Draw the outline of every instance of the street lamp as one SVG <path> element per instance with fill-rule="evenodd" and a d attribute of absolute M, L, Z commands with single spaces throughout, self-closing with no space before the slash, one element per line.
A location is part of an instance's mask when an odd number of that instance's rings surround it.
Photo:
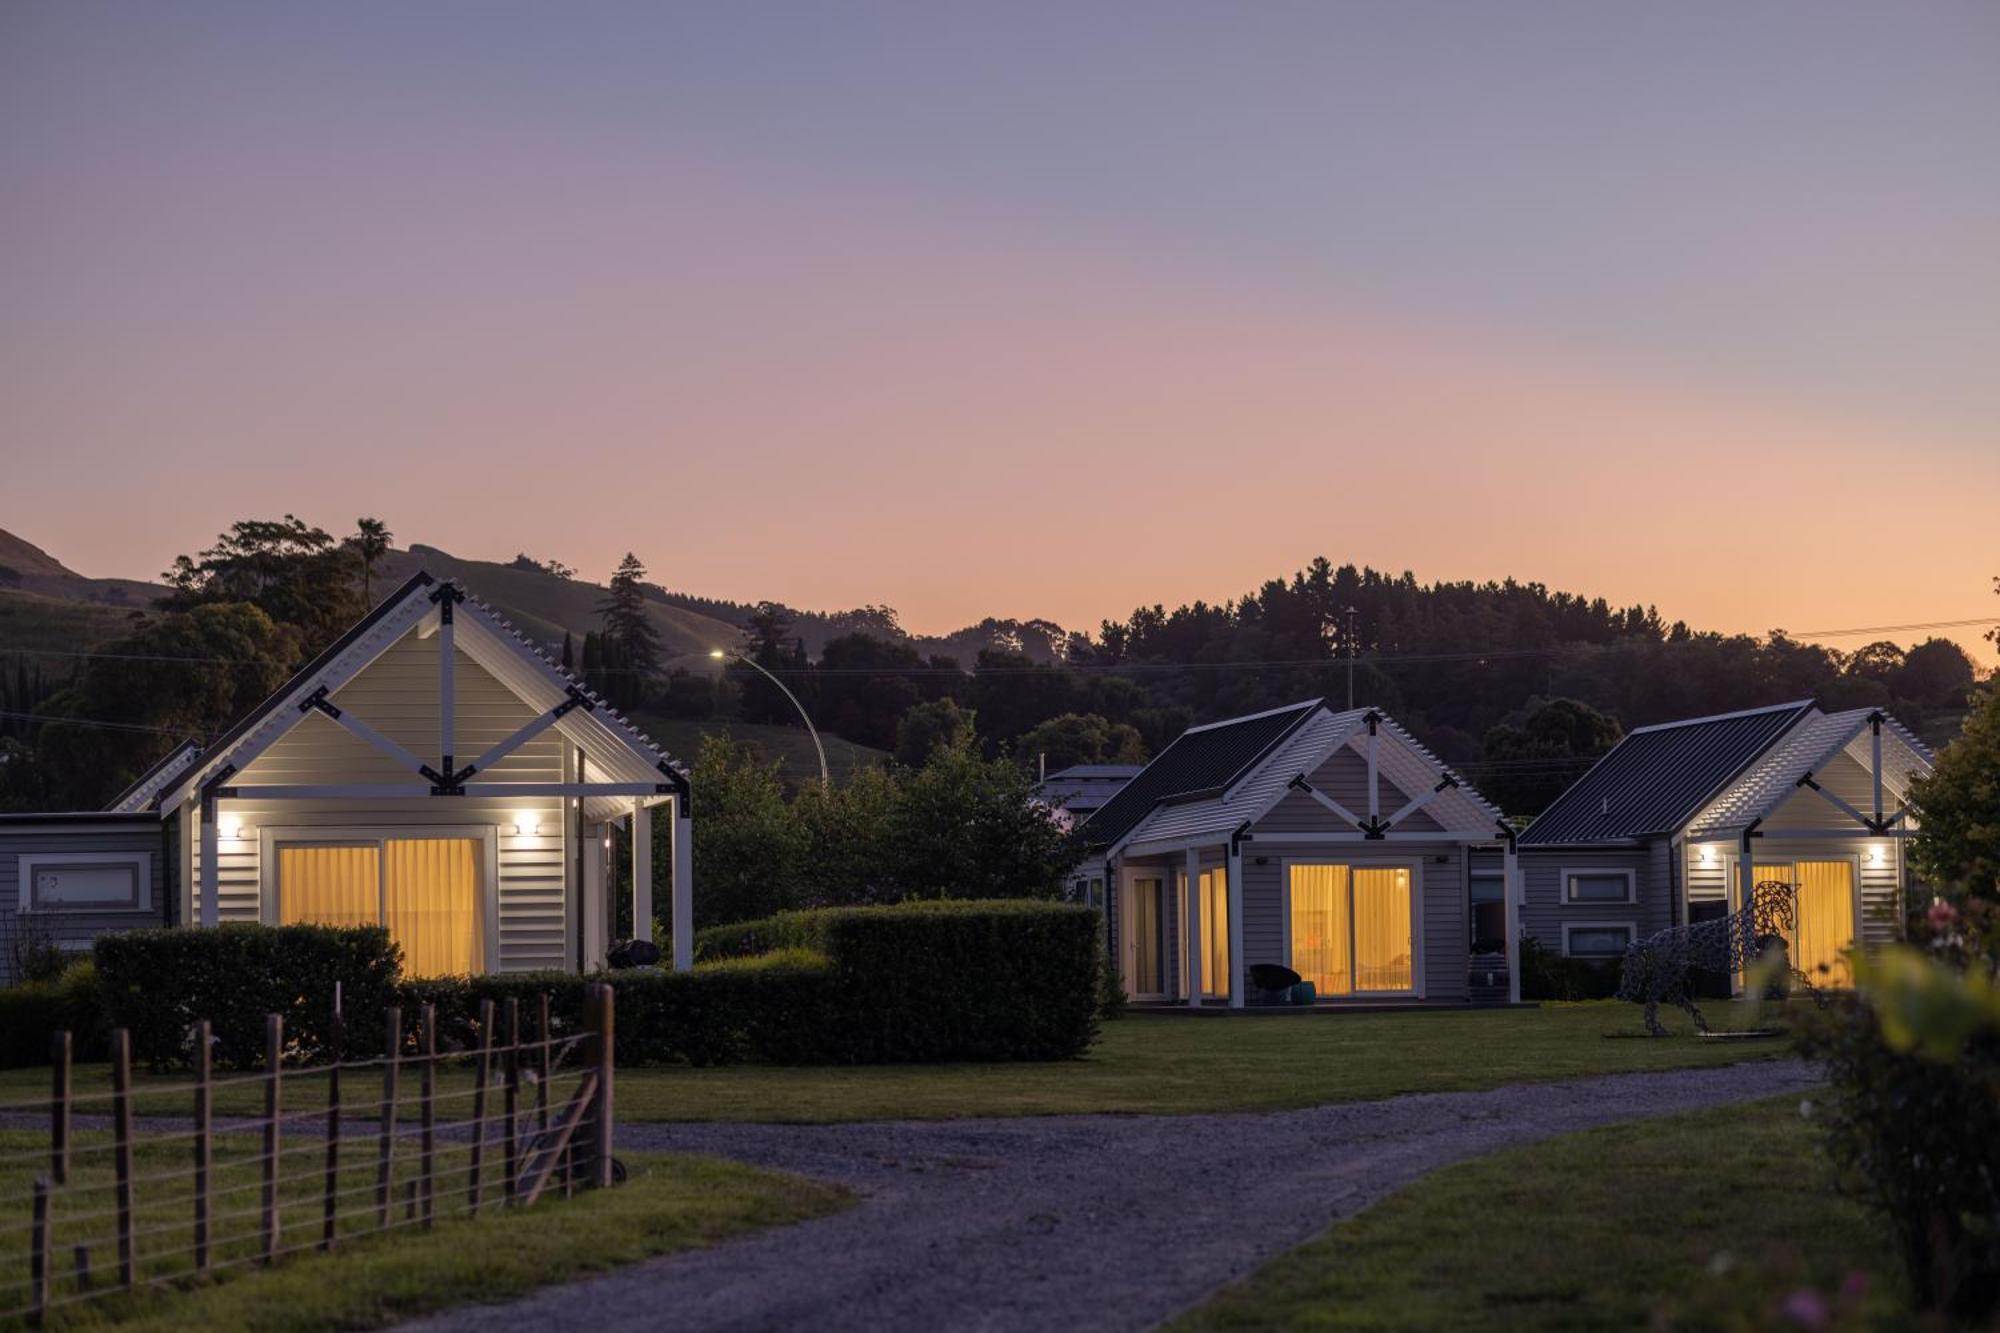
<path fill-rule="evenodd" d="M 817 753 L 823 790 L 830 788 L 830 775 L 823 745 L 807 711 L 797 698 L 784 683 L 754 660 L 739 653 L 719 648 L 710 650 L 710 658 L 720 661 L 732 658 L 756 669 L 774 684 L 797 709 L 811 737 Z"/>

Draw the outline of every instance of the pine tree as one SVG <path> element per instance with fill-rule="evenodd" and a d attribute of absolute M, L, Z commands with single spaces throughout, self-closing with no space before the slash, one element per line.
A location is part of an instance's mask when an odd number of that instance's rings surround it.
<path fill-rule="evenodd" d="M 561 653 L 561 665 L 565 671 L 574 671 L 576 664 L 574 656 L 574 646 L 572 634 L 566 630 L 563 639 Z"/>

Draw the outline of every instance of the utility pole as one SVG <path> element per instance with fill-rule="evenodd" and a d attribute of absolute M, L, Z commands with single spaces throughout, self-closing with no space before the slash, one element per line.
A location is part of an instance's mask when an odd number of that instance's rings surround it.
<path fill-rule="evenodd" d="M 1350 712 L 1355 706 L 1354 692 L 1356 643 L 1356 620 L 1359 610 L 1351 605 L 1344 610 L 1347 665 L 1346 680 L 1347 690 L 1346 707 Z"/>

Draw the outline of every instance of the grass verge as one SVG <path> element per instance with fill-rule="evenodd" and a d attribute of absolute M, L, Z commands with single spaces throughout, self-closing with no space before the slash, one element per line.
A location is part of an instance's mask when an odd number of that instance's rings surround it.
<path fill-rule="evenodd" d="M 1677 1035 L 1656 1041 L 1639 1036 L 1638 1007 L 1610 1001 L 1512 1010 L 1266 1015 L 1208 1018 L 1137 1014 L 1105 1024 L 1101 1040 L 1084 1059 L 1044 1063 L 852 1067 L 640 1068 L 617 1073 L 620 1119 L 813 1122 L 1087 1113 L 1172 1114 L 1283 1109 L 1420 1092 L 1477 1090 L 1515 1082 L 1712 1065 L 1787 1055 L 1786 1041 L 1700 1041 L 1679 1014 L 1665 1016 Z M 0 1106 L 46 1095 L 47 1070 L 16 1070 L 0 1075 Z M 140 1113 L 187 1115 L 187 1097 L 156 1090 L 185 1080 L 141 1080 Z M 218 1094 L 218 1113 L 255 1115 L 262 1093 L 250 1084 Z M 375 1079 L 357 1070 L 345 1086 L 350 1107 L 365 1113 L 377 1093 Z M 321 1094 L 321 1079 L 300 1079 L 286 1085 L 286 1105 L 303 1109 Z M 1718 1026 L 1745 1026 L 1756 1020 L 1748 1008 L 1715 1003 L 1708 1015 Z M 77 1087 L 97 1091 L 109 1086 L 103 1066 L 79 1068 Z M 446 1093 L 462 1093 L 470 1075 L 453 1068 L 440 1081 Z"/>
<path fill-rule="evenodd" d="M 438 1145 L 436 1223 L 428 1232 L 407 1218 L 404 1201 L 417 1172 L 415 1139 L 398 1142 L 391 1231 L 371 1234 L 375 1161 L 372 1139 L 348 1139 L 342 1156 L 340 1249 L 329 1255 L 311 1250 L 321 1236 L 324 1145 L 301 1136 L 287 1141 L 280 1168 L 280 1245 L 307 1247 L 268 1270 L 259 1266 L 259 1144 L 255 1134 L 217 1136 L 214 1276 L 196 1284 L 177 1279 L 191 1268 L 191 1188 L 186 1178 L 149 1184 L 143 1178 L 186 1170 L 192 1147 L 185 1135 L 141 1135 L 134 1151 L 140 1291 L 61 1306 L 47 1327 L 283 1329 L 296 1332 L 374 1328 L 462 1303 L 504 1300 L 535 1288 L 769 1227 L 816 1217 L 845 1206 L 849 1196 L 834 1187 L 709 1158 L 660 1154 L 622 1154 L 630 1179 L 615 1190 L 562 1197 L 559 1187 L 530 1209 L 508 1210 L 496 1203 L 502 1176 L 490 1150 L 483 1171 L 489 1203 L 477 1219 L 465 1214 L 469 1147 L 456 1142 Z M 76 1247 L 86 1244 L 98 1288 L 117 1283 L 117 1261 L 107 1134 L 77 1135 L 72 1181 L 55 1199 L 56 1298 L 72 1295 Z M 29 1191 L 31 1179 L 45 1171 L 46 1135 L 19 1130 L 0 1133 L 0 1313 L 27 1303 Z M 25 1326 L 21 1318 L 0 1314 L 0 1330 Z"/>
<path fill-rule="evenodd" d="M 1262 1268 L 1171 1326 L 1180 1333 L 1232 1330 L 1559 1330 L 1613 1328 L 1776 1328 L 1885 1326 L 1905 1322 L 1900 1281 L 1885 1235 L 1859 1204 L 1838 1194 L 1815 1127 L 1801 1116 L 1798 1100 L 1781 1099 L 1581 1132 L 1441 1170 Z M 1815 1322 L 1789 1301 L 1820 1305 L 1827 1318 Z"/>

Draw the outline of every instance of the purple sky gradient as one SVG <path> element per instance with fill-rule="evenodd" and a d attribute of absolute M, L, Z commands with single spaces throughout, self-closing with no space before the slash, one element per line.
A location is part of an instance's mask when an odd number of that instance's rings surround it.
<path fill-rule="evenodd" d="M 1724 630 L 1892 623 L 1984 613 L 2000 562 L 2000 77 L 2000 8 L 1800 3 L 1738 5 L 522 6 L 9 5 L 0 29 L 0 522 L 90 574 L 150 575 L 236 517 L 292 510 L 332 528 L 377 513 L 399 534 L 474 557 L 555 556 L 598 578 L 630 547 L 672 588 L 823 608 L 886 601 L 922 630 L 1004 613 L 1089 625 L 1146 601 L 1231 597 L 1320 553 L 1438 578 L 1518 576 L 1630 601 Z"/>

